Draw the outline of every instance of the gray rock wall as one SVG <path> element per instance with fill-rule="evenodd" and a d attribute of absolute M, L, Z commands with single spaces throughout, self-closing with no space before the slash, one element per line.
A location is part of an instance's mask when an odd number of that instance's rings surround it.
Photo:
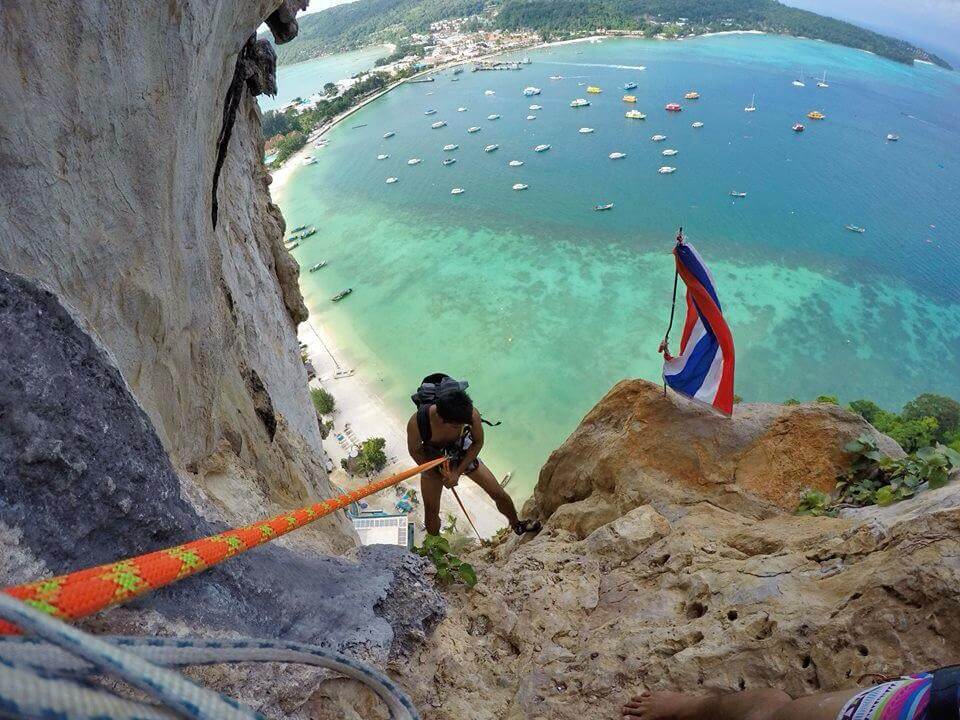
<path fill-rule="evenodd" d="M 330 490 L 319 458 L 320 440 L 295 337 L 295 324 L 306 316 L 297 286 L 298 266 L 282 247 L 283 220 L 268 194 L 257 105 L 244 84 L 219 184 L 218 227 L 211 223 L 212 186 L 224 106 L 240 50 L 261 22 L 279 8 L 278 0 L 232 0 L 212 4 L 198 0 L 134 3 L 105 0 L 35 2 L 4 0 L 0 14 L 0 267 L 37 281 L 60 297 L 109 355 L 154 427 L 177 472 L 203 493 L 208 469 L 225 465 L 265 502 L 287 505 Z M 356 543 L 351 528 L 341 521 L 317 541 L 340 551 Z M 287 7 L 272 22 L 285 34 L 296 32 Z M 219 507 L 230 522 L 255 520 L 256 505 L 244 515 Z M 265 422 L 259 387 L 266 393 L 273 414 Z"/>

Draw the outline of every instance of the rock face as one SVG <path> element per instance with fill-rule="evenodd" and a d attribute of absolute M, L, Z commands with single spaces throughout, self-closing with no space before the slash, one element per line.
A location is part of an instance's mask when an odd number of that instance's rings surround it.
<path fill-rule="evenodd" d="M 415 696 L 427 719 L 610 719 L 628 695 L 643 688 L 685 690 L 754 688 L 773 685 L 794 695 L 853 686 L 864 673 L 900 674 L 957 662 L 960 569 L 954 559 L 960 551 L 960 498 L 951 486 L 895 506 L 842 519 L 800 517 L 789 514 L 800 486 L 826 487 L 832 483 L 847 437 L 871 428 L 839 408 L 816 405 L 793 407 L 739 405 L 732 419 L 723 419 L 640 381 L 616 385 L 545 465 L 532 504 L 547 522 L 539 536 L 524 542 L 515 538 L 472 555 L 480 580 L 475 589 L 452 592 L 453 607 L 427 647 L 394 671 Z"/>
<path fill-rule="evenodd" d="M 12 0 L 0 6 L 0 101 L 5 109 L 0 140 L 0 266 L 52 289 L 107 353 L 150 420 L 179 474 L 203 497 L 220 476 L 206 477 L 204 468 L 224 467 L 223 447 L 230 446 L 229 462 L 260 502 L 249 508 L 213 503 L 229 522 L 249 522 L 278 506 L 330 492 L 320 453 L 320 439 L 295 336 L 295 324 L 307 316 L 297 285 L 298 266 L 282 245 L 284 221 L 270 200 L 262 156 L 260 114 L 251 91 L 271 91 L 272 51 L 249 39 L 266 17 L 287 40 L 296 34 L 295 10 L 303 3 L 273 0 L 128 4 L 113 0 L 32 2 Z M 344 550 L 356 543 L 351 527 L 343 523 L 325 533 L 327 549 Z M 211 222 L 215 172 L 220 154 L 224 162 L 217 181 L 218 223 Z M 237 107 L 227 146 L 222 136 L 231 96 Z"/>
<path fill-rule="evenodd" d="M 147 552 L 227 529 L 202 517 L 181 495 L 180 482 L 146 416 L 131 397 L 118 372 L 51 294 L 0 270 L 0 334 L 8 345 L 0 357 L 0 564 L 0 586 L 33 580 L 52 571 L 63 572 Z M 242 635 L 314 642 L 377 662 L 406 657 L 443 614 L 443 601 L 423 580 L 423 560 L 403 549 L 383 546 L 360 549 L 352 561 L 316 555 L 316 543 L 297 542 L 293 536 L 264 546 L 138 600 L 127 609 L 110 611 L 85 623 L 100 633 Z M 281 681 L 260 672 L 204 674 L 200 678 L 272 714 L 294 714 L 321 690 L 323 675 L 301 668 Z M 336 527 L 336 520 L 326 519 L 325 533 Z"/>

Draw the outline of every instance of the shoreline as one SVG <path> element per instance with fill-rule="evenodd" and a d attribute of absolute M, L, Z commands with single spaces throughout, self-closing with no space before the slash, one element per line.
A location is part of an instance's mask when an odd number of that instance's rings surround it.
<path fill-rule="evenodd" d="M 381 477 L 412 467 L 415 463 L 408 455 L 406 440 L 406 419 L 394 408 L 390 407 L 376 388 L 374 379 L 355 364 L 342 344 L 318 321 L 309 298 L 305 298 L 311 316 L 298 327 L 298 339 L 306 345 L 308 355 L 317 373 L 317 379 L 310 382 L 310 388 L 322 387 L 335 397 L 336 408 L 331 418 L 335 428 L 322 444 L 326 454 L 335 465 L 330 477 L 331 482 L 349 491 L 372 480 L 364 477 L 350 477 L 340 466 L 340 460 L 346 458 L 353 444 L 372 437 L 382 437 L 387 442 L 384 450 L 389 464 L 376 476 Z M 486 494 L 468 478 L 463 477 L 456 488 L 482 538 L 489 538 L 506 525 L 506 521 Z M 444 491 L 441 497 L 440 517 L 443 525 L 448 512 L 457 518 L 458 531 L 469 537 L 476 537 L 452 493 Z M 365 499 L 370 508 L 395 514 L 396 494 L 391 488 Z M 417 519 L 416 539 L 422 538 L 422 499 L 411 514 Z M 404 486 L 416 488 L 420 496 L 419 477 L 404 482 Z"/>

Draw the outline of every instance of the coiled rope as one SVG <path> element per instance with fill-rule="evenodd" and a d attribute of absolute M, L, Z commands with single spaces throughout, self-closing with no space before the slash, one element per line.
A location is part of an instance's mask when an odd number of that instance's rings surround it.
<path fill-rule="evenodd" d="M 0 637 L 0 716 L 33 720 L 168 720 L 175 717 L 202 720 L 259 720 L 263 716 L 229 698 L 203 688 L 167 668 L 235 662 L 267 662 L 300 663 L 329 669 L 368 685 L 389 708 L 391 720 L 419 720 L 419 714 L 409 699 L 389 678 L 371 666 L 317 646 L 291 642 L 253 639 L 229 640 L 174 638 L 94 637 L 0 593 L 0 617 L 22 629 L 29 637 Z M 154 705 L 119 697 L 105 688 L 89 684 L 88 677 L 95 674 L 113 676 L 144 692 L 160 704 Z"/>

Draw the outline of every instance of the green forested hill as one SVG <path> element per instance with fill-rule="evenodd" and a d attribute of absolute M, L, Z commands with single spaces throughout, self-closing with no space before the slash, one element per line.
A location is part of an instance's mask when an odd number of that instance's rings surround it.
<path fill-rule="evenodd" d="M 496 27 L 509 30 L 536 29 L 547 38 L 604 28 L 610 30 L 639 30 L 651 34 L 661 30 L 663 25 L 687 17 L 688 23 L 682 32 L 727 29 L 754 29 L 813 38 L 861 49 L 901 62 L 924 59 L 949 68 L 945 61 L 906 42 L 870 31 L 852 24 L 784 5 L 774 0 L 359 0 L 299 18 L 300 34 L 295 40 L 277 48 L 278 63 L 290 63 L 375 42 L 394 41 L 413 32 L 424 32 L 437 20 L 486 13 Z"/>

